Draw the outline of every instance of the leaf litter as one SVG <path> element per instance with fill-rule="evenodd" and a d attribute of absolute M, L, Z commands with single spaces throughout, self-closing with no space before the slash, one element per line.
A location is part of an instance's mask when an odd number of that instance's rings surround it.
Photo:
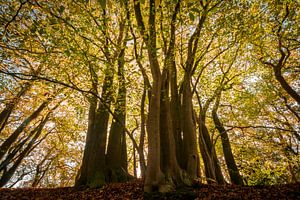
<path fill-rule="evenodd" d="M 199 200 L 220 199 L 246 199 L 257 200 L 261 199 L 265 200 L 270 199 L 274 200 L 281 199 L 300 200 L 300 183 L 294 184 L 263 186 L 248 186 L 226 185 L 198 184 L 193 187 L 187 188 L 180 188 L 174 192 L 162 194 L 157 192 L 158 193 L 145 194 L 143 191 L 143 185 L 141 180 L 124 183 L 119 183 L 109 184 L 101 188 L 94 189 L 90 188 L 76 188 L 72 187 L 56 188 L 13 188 L 15 189 L 4 188 L 0 189 L 0 200 L 33 200 L 31 199 L 39 200 L 79 200 L 90 199 L 95 200 L 99 199 L 116 200 L 121 200 L 160 199 L 171 199 L 169 200 L 180 199 L 186 200 L 191 199 Z"/>

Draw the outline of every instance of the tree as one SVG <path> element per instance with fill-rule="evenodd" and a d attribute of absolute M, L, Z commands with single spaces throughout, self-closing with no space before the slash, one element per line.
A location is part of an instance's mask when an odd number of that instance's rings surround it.
<path fill-rule="evenodd" d="M 212 111 L 212 115 L 215 125 L 219 132 L 221 136 L 223 151 L 226 163 L 230 177 L 232 183 L 235 184 L 239 185 L 243 185 L 243 180 L 240 174 L 238 169 L 232 152 L 229 138 L 227 132 L 222 123 L 217 113 L 217 112 L 219 105 L 221 96 L 221 92 L 220 92 L 216 99 L 215 104 Z"/>
<path fill-rule="evenodd" d="M 169 192 L 181 186 L 189 186 L 205 176 L 206 182 L 223 184 L 229 181 L 236 184 L 248 184 L 281 183 L 300 180 L 297 176 L 299 147 L 299 106 L 297 102 L 298 87 L 297 65 L 299 49 L 297 20 L 299 16 L 297 2 L 249 1 L 234 1 L 229 4 L 219 0 L 183 1 L 179 0 L 149 1 L 136 0 L 128 1 L 94 0 L 84 1 L 31 0 L 27 1 L 2 1 L 1 11 L 0 72 L 0 100 L 1 162 L 3 181 L 9 187 L 13 185 L 54 186 L 68 186 L 73 184 L 77 186 L 100 187 L 108 183 L 131 180 L 131 170 L 137 176 L 140 167 L 146 192 Z M 62 99 L 63 103 L 52 113 L 39 136 L 35 139 L 48 111 Z M 37 144 L 26 150 L 31 141 Z M 56 96 L 57 88 L 61 93 Z"/>

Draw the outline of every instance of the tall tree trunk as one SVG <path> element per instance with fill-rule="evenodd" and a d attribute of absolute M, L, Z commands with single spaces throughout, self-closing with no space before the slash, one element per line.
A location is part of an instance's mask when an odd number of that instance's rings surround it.
<path fill-rule="evenodd" d="M 103 170 L 105 169 L 106 162 L 105 164 L 105 156 L 107 141 L 109 114 L 109 110 L 108 112 L 107 108 L 110 108 L 112 100 L 113 100 L 113 78 L 114 74 L 113 70 L 111 66 L 107 65 L 107 69 L 106 76 L 104 81 L 102 95 L 101 95 L 104 100 L 104 102 L 99 102 L 99 103 L 96 114 L 96 119 L 95 130 L 97 137 L 96 136 L 96 141 L 94 149 L 95 152 L 94 157 L 96 174 L 95 175 L 95 184 L 98 185 L 97 182 L 101 179 L 105 177 L 105 174 L 103 174 Z"/>
<path fill-rule="evenodd" d="M 212 183 L 216 182 L 216 178 L 215 169 L 212 158 L 210 153 L 209 148 L 206 141 L 207 139 L 208 131 L 204 121 L 203 122 L 203 118 L 199 117 L 199 144 L 200 150 L 204 165 L 204 169 L 207 183 Z"/>
<path fill-rule="evenodd" d="M 12 101 L 7 104 L 6 105 L 6 106 L 2 111 L 0 114 L 0 133 L 1 133 L 5 126 L 9 117 L 10 117 L 11 113 L 16 105 L 17 105 L 23 95 L 30 89 L 31 85 L 31 83 L 27 82 L 29 83 L 25 83 L 25 86 L 20 90 L 16 96 L 17 97 L 14 97 Z"/>
<path fill-rule="evenodd" d="M 23 131 L 32 121 L 38 117 L 41 112 L 45 109 L 51 100 L 50 98 L 49 98 L 40 105 L 29 117 L 25 119 L 19 127 L 3 142 L 0 148 L 0 160 L 2 159 L 5 154 L 11 146 L 17 139 L 18 137 Z"/>
<path fill-rule="evenodd" d="M 127 167 L 126 140 L 124 127 L 121 124 L 125 125 L 126 117 L 126 84 L 124 74 L 124 53 L 125 49 L 122 50 L 119 56 L 118 63 L 118 75 L 119 87 L 117 99 L 114 114 L 117 120 L 113 120 L 110 131 L 106 157 L 107 172 L 106 177 L 107 182 L 121 182 L 126 181 L 132 177 L 128 175 Z"/>
<path fill-rule="evenodd" d="M 239 185 L 243 185 L 243 180 L 240 174 L 238 169 L 232 152 L 230 143 L 229 138 L 227 132 L 224 127 L 218 116 L 217 111 L 219 105 L 220 99 L 221 94 L 220 93 L 216 100 L 214 107 L 212 111 L 212 115 L 215 125 L 221 136 L 223 151 L 227 167 L 230 177 L 232 183 L 235 184 Z"/>
<path fill-rule="evenodd" d="M 185 185 L 191 185 L 190 179 L 186 176 L 184 172 L 180 167 L 177 160 L 176 151 L 176 146 L 172 121 L 172 117 L 170 107 L 170 100 L 168 92 L 169 92 L 169 73 L 168 71 L 169 67 L 167 64 L 163 70 L 162 79 L 161 103 L 160 118 L 161 122 L 160 123 L 161 160 L 161 168 L 165 176 L 165 183 L 161 186 L 160 191 L 165 192 L 175 189 L 176 186 Z"/>
<path fill-rule="evenodd" d="M 147 118 L 145 112 L 145 105 L 147 95 L 149 100 L 151 96 L 151 85 L 147 74 L 146 71 L 141 62 L 140 55 L 138 54 L 137 39 L 132 26 L 130 16 L 131 15 L 128 7 L 128 3 L 129 2 L 125 1 L 126 10 L 127 18 L 129 25 L 131 34 L 133 38 L 134 44 L 134 53 L 136 61 L 142 73 L 143 78 L 144 82 L 143 87 L 143 92 L 141 100 L 141 108 L 140 113 L 141 125 L 140 132 L 141 130 L 140 136 L 139 145 L 137 149 L 139 156 L 139 162 L 141 173 L 141 178 L 145 180 L 146 167 L 146 163 L 144 153 L 144 145 L 146 134 L 146 124 Z M 138 4 L 136 8 L 135 6 L 135 10 L 138 10 Z M 148 108 L 149 110 L 149 105 Z"/>
<path fill-rule="evenodd" d="M 106 182 L 106 176 L 105 172 L 106 168 L 106 151 L 108 131 L 109 111 L 113 97 L 114 92 L 113 87 L 114 74 L 115 70 L 114 67 L 121 50 L 124 39 L 124 33 L 125 21 L 120 22 L 119 33 L 116 44 L 118 48 L 113 55 L 110 52 L 110 45 L 111 41 L 107 30 L 108 22 L 106 14 L 107 15 L 106 0 L 99 4 L 101 5 L 103 22 L 102 26 L 105 39 L 103 50 L 104 55 L 107 61 L 105 71 L 105 75 L 102 87 L 101 101 L 97 101 L 96 97 L 91 98 L 89 114 L 89 124 L 84 155 L 82 165 L 75 186 L 79 186 L 82 185 L 92 187 L 102 187 Z M 97 83 L 97 75 L 90 74 L 96 78 L 92 78 L 93 86 L 93 91 L 97 94 L 98 81 Z M 93 68 L 90 73 L 94 73 Z M 115 124 L 116 129 L 118 129 L 117 125 Z M 124 147 L 122 151 L 124 154 Z M 96 79 L 94 82 L 93 79 Z"/>
<path fill-rule="evenodd" d="M 199 130 L 199 145 L 203 144 L 202 148 L 200 145 L 200 150 L 202 149 L 201 153 L 203 158 L 204 162 L 205 166 L 205 173 L 207 177 L 207 182 L 215 181 L 220 184 L 224 184 L 225 180 L 221 170 L 221 167 L 219 163 L 215 149 L 210 138 L 209 133 L 205 124 L 205 114 L 200 112 L 199 121 L 200 121 Z M 207 163 L 205 163 L 205 162 L 209 162 Z"/>
<path fill-rule="evenodd" d="M 160 126 L 161 152 L 161 160 L 162 170 L 165 176 L 165 181 L 164 185 L 160 188 L 162 192 L 166 192 L 171 190 L 178 186 L 191 184 L 190 178 L 185 171 L 181 169 L 178 161 L 179 151 L 181 150 L 182 144 L 181 132 L 179 106 L 180 108 L 177 86 L 177 79 L 175 57 L 175 29 L 176 17 L 180 7 L 180 1 L 178 1 L 175 7 L 172 17 L 170 33 L 170 39 L 168 49 L 166 49 L 166 55 L 162 77 L 161 95 Z M 170 96 L 174 98 L 171 104 Z"/>
<path fill-rule="evenodd" d="M 194 179 L 197 177 L 198 173 L 197 168 L 198 170 L 198 162 L 199 156 L 198 158 L 197 143 L 195 125 L 193 119 L 193 114 L 192 95 L 190 83 L 191 77 L 186 74 L 184 78 L 183 84 L 182 101 L 182 109 L 181 107 L 182 115 L 181 113 L 182 119 L 183 142 L 184 162 L 184 168 L 187 172 L 190 177 Z"/>
<path fill-rule="evenodd" d="M 170 82 L 171 98 L 170 103 L 172 126 L 175 141 L 176 155 L 179 164 L 181 168 L 184 168 L 184 157 L 182 149 L 183 149 L 183 144 L 182 131 L 180 115 L 181 111 L 181 103 L 179 97 L 177 82 L 177 74 L 176 69 L 175 62 L 173 59 L 170 69 Z"/>
<path fill-rule="evenodd" d="M 184 168 L 183 153 L 182 148 L 183 150 L 183 143 L 181 121 L 180 117 L 181 109 L 181 104 L 179 96 L 177 78 L 177 72 L 175 58 L 175 45 L 176 39 L 175 35 L 176 27 L 176 21 L 178 12 L 179 12 L 181 1 L 179 0 L 176 5 L 175 8 L 174 13 L 173 13 L 171 22 L 170 39 L 169 46 L 166 57 L 165 62 L 166 67 L 169 73 L 168 76 L 169 76 L 170 98 L 171 96 L 170 104 L 172 129 L 175 141 L 176 155 L 176 156 L 178 163 L 182 169 Z"/>
<path fill-rule="evenodd" d="M 10 117 L 11 113 L 15 107 L 19 102 L 20 101 L 22 96 L 30 89 L 33 83 L 34 79 L 33 77 L 30 81 L 26 82 L 19 92 L 17 94 L 13 99 L 12 101 L 8 103 L 4 109 L 0 114 L 0 133 L 1 133 L 5 126 L 9 117 Z M 38 75 L 41 71 L 42 69 L 42 65 L 40 65 L 35 72 L 34 70 L 33 73 L 34 75 Z"/>
<path fill-rule="evenodd" d="M 155 14 L 156 16 L 155 0 L 150 0 L 149 15 L 149 19 L 148 23 L 149 29 L 149 33 L 148 37 L 143 36 L 146 40 L 147 49 L 153 81 L 150 100 L 149 107 L 149 111 L 147 124 L 148 140 L 148 161 L 145 180 L 144 187 L 144 192 L 151 192 L 157 189 L 160 190 L 160 186 L 164 181 L 164 176 L 161 170 L 160 153 L 160 108 L 161 80 L 161 76 L 160 67 L 158 62 L 156 46 L 156 25 Z"/>
<path fill-rule="evenodd" d="M 147 93 L 148 92 L 146 91 L 151 89 L 147 88 L 146 82 L 144 79 L 144 87 L 141 102 L 141 123 L 141 129 L 139 145 L 139 149 L 138 149 L 140 153 L 139 154 L 139 161 L 141 173 L 141 178 L 144 179 L 145 177 L 146 167 L 146 163 L 144 153 L 144 144 L 146 133 L 145 122 L 146 124 L 145 106 L 145 102 Z M 149 98 L 150 98 L 149 94 L 148 97 Z"/>
<path fill-rule="evenodd" d="M 159 130 L 160 120 L 160 88 L 161 82 L 160 78 L 155 78 L 157 79 L 153 82 L 152 95 L 150 99 L 150 106 L 149 110 L 147 126 L 148 138 L 148 161 L 145 180 L 144 188 L 145 192 L 151 192 L 157 188 L 162 182 L 164 178 L 160 167 L 161 163 L 160 162 L 160 134 Z"/>
<path fill-rule="evenodd" d="M 81 168 L 80 168 L 77 180 L 76 181 L 75 186 L 88 185 L 90 184 L 90 180 L 91 180 L 94 174 L 94 169 L 91 158 L 93 145 L 95 134 L 96 113 L 97 103 L 97 98 L 94 96 L 92 96 L 89 101 L 89 107 L 88 122 L 88 126 L 86 139 L 83 157 Z"/>
<path fill-rule="evenodd" d="M 182 91 L 181 118 L 183 138 L 183 166 L 186 171 L 191 178 L 195 178 L 198 176 L 199 154 L 198 156 L 196 133 L 196 128 L 194 120 L 192 97 L 193 97 L 191 86 L 192 75 L 193 75 L 195 68 L 195 58 L 198 48 L 198 44 L 202 29 L 207 16 L 208 8 L 210 2 L 206 2 L 204 5 L 202 1 L 201 4 L 203 11 L 196 28 L 188 42 L 187 53 L 187 58 L 185 64 L 185 71 L 182 86 Z"/>
<path fill-rule="evenodd" d="M 113 89 L 112 90 L 113 78 L 113 70 L 111 66 L 107 65 L 106 72 L 103 85 L 102 96 L 103 102 L 98 102 L 96 97 L 92 96 L 90 101 L 89 116 L 89 122 L 87 134 L 86 143 L 82 164 L 80 171 L 79 177 L 75 184 L 75 186 L 85 185 L 91 187 L 102 187 L 105 183 L 105 155 L 107 136 L 107 132 L 109 116 L 109 112 L 107 109 L 111 105 Z"/>
<path fill-rule="evenodd" d="M 4 170 L 0 179 L 0 187 L 2 187 L 6 184 L 7 184 L 21 163 L 24 158 L 33 150 L 33 146 L 41 134 L 44 127 L 49 118 L 49 114 L 51 113 L 48 113 L 44 120 L 39 124 L 35 134 L 26 147 L 20 154 L 17 158 L 15 162 L 13 163 L 12 167 L 7 170 Z"/>

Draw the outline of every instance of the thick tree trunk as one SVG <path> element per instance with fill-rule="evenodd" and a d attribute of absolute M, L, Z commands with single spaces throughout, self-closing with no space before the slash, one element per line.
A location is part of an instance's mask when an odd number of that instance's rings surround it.
<path fill-rule="evenodd" d="M 119 50 L 123 48 L 125 21 L 121 21 L 119 28 L 119 35 L 117 39 L 117 44 L 119 48 L 111 56 L 107 28 L 107 20 L 103 20 L 103 32 L 106 36 L 103 52 L 107 60 L 104 81 L 103 81 L 101 97 L 102 100 L 98 102 L 97 97 L 92 97 L 90 103 L 89 118 L 89 122 L 84 155 L 82 164 L 77 181 L 76 180 L 75 186 L 80 186 L 82 185 L 92 187 L 102 187 L 106 182 L 106 172 L 107 168 L 106 163 L 106 151 L 108 131 L 109 111 L 113 97 L 114 92 L 113 88 L 114 72 L 115 71 L 114 67 L 117 57 L 125 53 Z M 98 78 L 93 69 L 90 69 L 91 73 L 93 85 L 93 92 L 97 93 L 98 82 Z M 120 122 L 115 122 L 112 128 L 114 133 L 119 132 L 121 126 Z M 101 3 L 103 19 L 106 19 L 106 2 Z M 126 148 L 124 146 L 120 148 L 120 153 L 125 155 Z M 121 136 L 121 140 L 121 144 L 125 142 L 125 136 Z M 125 168 L 124 160 L 122 162 Z M 115 139 L 115 133 L 113 137 Z"/>
<path fill-rule="evenodd" d="M 89 109 L 88 120 L 88 126 L 86 139 L 86 143 L 85 145 L 83 159 L 81 167 L 79 173 L 78 178 L 76 181 L 75 186 L 88 185 L 93 175 L 93 167 L 91 163 L 92 162 L 91 157 L 93 145 L 94 137 L 95 133 L 94 132 L 96 120 L 96 115 L 97 101 L 96 97 L 92 96 L 89 103 L 90 103 Z"/>
<path fill-rule="evenodd" d="M 197 150 L 196 135 L 195 125 L 193 119 L 193 115 L 192 94 L 190 84 L 191 77 L 190 77 L 186 74 L 184 78 L 183 86 L 182 99 L 182 109 L 181 107 L 182 115 L 181 113 L 182 119 L 183 142 L 184 162 L 184 168 L 187 172 L 190 177 L 194 179 L 197 178 L 198 172 L 198 162 L 199 158 Z"/>
<path fill-rule="evenodd" d="M 88 186 L 93 188 L 102 186 L 106 183 L 105 178 L 105 152 L 107 132 L 108 120 L 109 115 L 108 115 L 107 111 L 103 110 L 104 105 L 100 106 L 95 112 L 95 103 L 91 103 L 90 107 L 90 111 L 89 117 L 93 117 L 89 121 L 89 125 L 86 142 L 85 150 L 79 178 L 76 182 L 75 186 L 79 186 L 83 185 Z"/>
<path fill-rule="evenodd" d="M 119 87 L 116 105 L 115 108 L 114 115 L 117 119 L 113 120 L 110 131 L 106 157 L 106 165 L 107 171 L 106 178 L 107 182 L 122 182 L 126 181 L 132 177 L 128 174 L 127 167 L 127 153 L 125 132 L 124 128 L 121 124 L 125 125 L 126 117 L 126 84 L 124 74 L 124 48 L 119 55 L 118 66 L 118 75 Z"/>
<path fill-rule="evenodd" d="M 239 185 L 243 185 L 243 180 L 240 174 L 236 164 L 235 161 L 231 148 L 230 142 L 229 139 L 227 132 L 224 127 L 218 116 L 217 111 L 220 97 L 218 97 L 216 101 L 215 105 L 212 111 L 212 115 L 215 125 L 221 136 L 223 151 L 227 167 L 230 177 L 232 183 L 235 184 Z"/>
<path fill-rule="evenodd" d="M 167 76 L 172 75 L 172 97 L 175 97 L 177 92 L 176 75 L 176 71 L 174 59 L 175 31 L 176 14 L 179 10 L 180 1 L 177 2 L 174 13 L 172 17 L 171 28 L 171 36 L 169 48 L 167 52 L 163 74 L 161 74 L 157 56 L 155 18 L 156 6 L 154 0 L 150 0 L 150 7 L 148 27 L 149 35 L 146 31 L 140 8 L 140 1 L 135 0 L 134 5 L 135 15 L 140 32 L 146 44 L 147 48 L 153 82 L 151 93 L 148 120 L 147 126 L 148 138 L 148 163 L 146 173 L 144 188 L 144 192 L 151 192 L 157 190 L 161 192 L 167 192 L 173 189 L 173 187 L 184 180 L 183 174 L 178 165 L 175 145 L 181 141 L 181 136 L 174 133 L 174 126 L 176 131 L 180 131 L 178 118 L 173 118 L 178 120 L 174 122 L 171 117 L 176 114 L 177 108 L 171 115 L 169 95 L 169 86 L 170 82 Z M 197 167 L 196 154 L 192 155 L 188 165 L 187 166 L 193 177 L 197 174 Z M 179 105 L 177 100 L 173 101 L 172 108 L 174 108 Z M 161 169 L 167 174 L 162 173 Z M 177 141 L 175 144 L 175 138 L 175 136 Z M 171 67 L 173 71 L 171 72 Z"/>
<path fill-rule="evenodd" d="M 130 176 L 129 175 L 127 171 L 127 164 L 126 145 L 125 132 L 123 128 L 119 123 L 119 122 L 113 121 L 110 131 L 106 157 L 106 167 L 107 171 L 106 178 L 107 182 L 123 182 L 128 180 Z M 125 115 L 121 114 L 116 114 L 116 112 L 119 112 L 119 109 L 116 108 L 115 113 L 117 117 L 124 125 L 125 121 Z"/>
<path fill-rule="evenodd" d="M 100 3 L 102 10 L 102 17 L 104 19 L 102 23 L 103 32 L 105 36 L 105 41 L 103 49 L 103 53 L 107 60 L 105 71 L 105 75 L 102 87 L 101 100 L 99 103 L 96 97 L 92 97 L 90 103 L 88 133 L 87 131 L 86 145 L 82 165 L 75 186 L 80 186 L 82 185 L 92 187 L 102 187 L 106 182 L 106 173 L 107 169 L 106 160 L 106 153 L 108 130 L 109 114 L 110 114 L 109 110 L 113 99 L 114 92 L 113 87 L 114 73 L 115 71 L 114 66 L 120 55 L 123 58 L 125 44 L 124 40 L 124 29 L 126 21 L 121 21 L 119 28 L 119 33 L 116 44 L 118 48 L 113 55 L 111 54 L 109 34 L 107 30 L 108 22 L 106 14 L 107 13 L 106 2 L 105 0 L 104 2 Z M 125 140 L 125 136 L 123 124 L 115 121 L 112 126 L 112 141 L 120 139 L 120 143 L 121 147 L 117 151 L 127 157 L 126 152 L 126 146 L 124 146 Z M 93 92 L 97 93 L 98 82 L 98 78 L 93 69 L 91 68 L 91 72 L 93 87 Z M 126 167 L 126 159 L 119 159 L 125 169 Z M 122 137 L 116 137 L 116 134 L 123 132 Z M 119 113 L 120 107 L 115 110 Z M 125 93 L 119 95 L 126 95 L 126 91 Z"/>
<path fill-rule="evenodd" d="M 206 2 L 204 6 L 203 2 L 201 3 L 203 11 L 196 28 L 188 42 L 187 53 L 187 58 L 185 64 L 185 71 L 182 86 L 182 93 L 181 116 L 181 121 L 182 127 L 181 125 L 183 136 L 183 167 L 191 178 L 195 178 L 198 176 L 199 162 L 199 157 L 197 148 L 196 129 L 195 123 L 193 119 L 194 119 L 192 98 L 193 96 L 191 88 L 191 84 L 192 76 L 194 72 L 195 68 L 195 59 L 198 48 L 198 44 L 201 33 L 207 14 L 207 9 L 210 2 Z"/>
<path fill-rule="evenodd" d="M 163 81 L 162 83 L 161 100 L 160 121 L 161 119 L 160 125 L 160 129 L 161 151 L 161 168 L 165 176 L 165 181 L 163 186 L 161 186 L 161 192 L 174 190 L 176 186 L 185 185 L 191 185 L 190 179 L 186 175 L 179 165 L 177 160 L 176 151 L 176 146 L 172 121 L 172 117 L 170 107 L 170 101 L 168 92 L 169 90 L 169 75 L 167 66 L 165 66 L 162 77 Z"/>
<path fill-rule="evenodd" d="M 176 27 L 175 25 L 180 6 L 181 1 L 178 1 L 173 14 L 171 23 L 170 40 L 169 47 L 167 52 L 165 64 L 167 69 L 169 73 L 170 97 L 171 97 L 170 104 L 172 128 L 173 133 L 175 141 L 176 155 L 177 161 L 181 168 L 184 168 L 183 151 L 182 152 L 183 147 L 183 143 L 181 121 L 180 117 L 181 109 L 181 102 L 179 96 L 177 78 L 177 72 L 175 58 L 175 42 L 176 38 L 175 35 Z"/>
<path fill-rule="evenodd" d="M 145 28 L 142 17 L 140 7 L 139 1 L 134 1 L 134 7 L 136 19 L 142 36 L 147 46 L 148 55 L 153 81 L 149 106 L 149 111 L 147 124 L 148 140 L 148 161 L 145 179 L 144 188 L 144 192 L 151 192 L 157 190 L 162 183 L 164 179 L 160 166 L 160 115 L 160 103 L 161 81 L 161 74 L 159 65 L 157 57 L 156 46 L 156 41 L 155 10 L 155 0 L 150 0 L 149 15 L 149 20 L 148 24 L 149 28 L 149 35 L 145 33 Z"/>
<path fill-rule="evenodd" d="M 184 168 L 184 157 L 182 149 L 183 149 L 183 143 L 182 132 L 180 115 L 181 111 L 181 103 L 179 97 L 177 86 L 177 75 L 175 65 L 175 63 L 171 65 L 174 66 L 170 70 L 171 100 L 170 100 L 172 127 L 175 141 L 176 155 L 179 164 L 181 168 Z"/>
<path fill-rule="evenodd" d="M 104 103 L 99 102 L 99 106 L 97 110 L 96 116 L 95 133 L 95 138 L 94 147 L 92 150 L 92 165 L 94 165 L 94 173 L 93 177 L 89 186 L 94 187 L 99 187 L 103 186 L 104 183 L 106 183 L 105 178 L 105 167 L 106 169 L 105 155 L 107 140 L 107 133 L 109 117 L 109 113 L 108 112 L 103 104 Z M 110 102 L 106 102 L 109 104 L 105 104 L 110 107 Z"/>
<path fill-rule="evenodd" d="M 111 103 L 112 97 L 113 71 L 109 65 L 107 65 L 106 74 L 104 80 L 103 86 L 102 95 L 103 102 L 98 102 L 97 97 L 93 96 L 90 99 L 90 104 L 88 120 L 88 127 L 85 148 L 81 168 L 79 172 L 78 178 L 76 181 L 75 186 L 82 186 L 82 185 L 90 187 L 102 187 L 105 183 L 105 156 L 107 132 L 109 116 L 109 111 L 105 108 L 109 108 Z M 97 90 L 97 83 L 95 82 L 93 86 L 93 91 L 96 92 Z"/>
<path fill-rule="evenodd" d="M 107 136 L 107 132 L 109 116 L 109 111 L 107 110 L 107 106 L 109 109 L 112 99 L 113 70 L 111 66 L 107 66 L 105 79 L 103 85 L 102 96 L 103 102 L 97 102 L 97 97 L 91 97 L 90 103 L 89 114 L 89 122 L 87 134 L 86 143 L 82 164 L 78 180 L 76 182 L 75 186 L 79 186 L 83 185 L 91 187 L 102 187 L 105 183 L 105 155 Z M 98 108 L 96 107 L 98 103 Z"/>
<path fill-rule="evenodd" d="M 162 184 L 164 178 L 160 167 L 161 163 L 160 162 L 160 134 L 159 130 L 160 124 L 160 88 L 161 82 L 159 77 L 154 83 L 153 81 L 152 95 L 150 99 L 150 104 L 148 120 L 147 126 L 148 138 L 148 157 L 147 161 L 148 161 L 145 180 L 144 188 L 145 192 L 150 192 L 154 191 L 159 188 L 160 184 Z"/>

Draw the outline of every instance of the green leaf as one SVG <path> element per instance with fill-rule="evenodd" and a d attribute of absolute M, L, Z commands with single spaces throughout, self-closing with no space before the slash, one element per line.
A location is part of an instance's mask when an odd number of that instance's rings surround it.
<path fill-rule="evenodd" d="M 195 19 L 195 17 L 193 13 L 189 13 L 189 16 L 190 20 L 194 21 Z"/>
<path fill-rule="evenodd" d="M 37 29 L 37 28 L 38 27 L 34 26 L 30 29 L 31 33 L 35 33 Z"/>
<path fill-rule="evenodd" d="M 38 30 L 39 34 L 43 35 L 45 32 L 46 31 L 42 28 Z"/>
<path fill-rule="evenodd" d="M 64 6 L 60 6 L 58 12 L 61 14 L 64 12 L 65 8 Z"/>
<path fill-rule="evenodd" d="M 188 2 L 187 5 L 189 8 L 193 6 L 195 4 L 191 2 Z"/>
<path fill-rule="evenodd" d="M 106 8 L 106 0 L 98 0 L 103 10 L 104 9 Z"/>
<path fill-rule="evenodd" d="M 195 7 L 190 10 L 197 13 L 200 13 L 200 10 L 197 8 Z"/>
<path fill-rule="evenodd" d="M 64 53 L 65 55 L 69 57 L 70 55 L 70 51 L 68 50 L 67 49 Z"/>
<path fill-rule="evenodd" d="M 57 20 L 55 18 L 51 18 L 50 21 L 51 26 L 52 25 L 57 24 Z"/>

